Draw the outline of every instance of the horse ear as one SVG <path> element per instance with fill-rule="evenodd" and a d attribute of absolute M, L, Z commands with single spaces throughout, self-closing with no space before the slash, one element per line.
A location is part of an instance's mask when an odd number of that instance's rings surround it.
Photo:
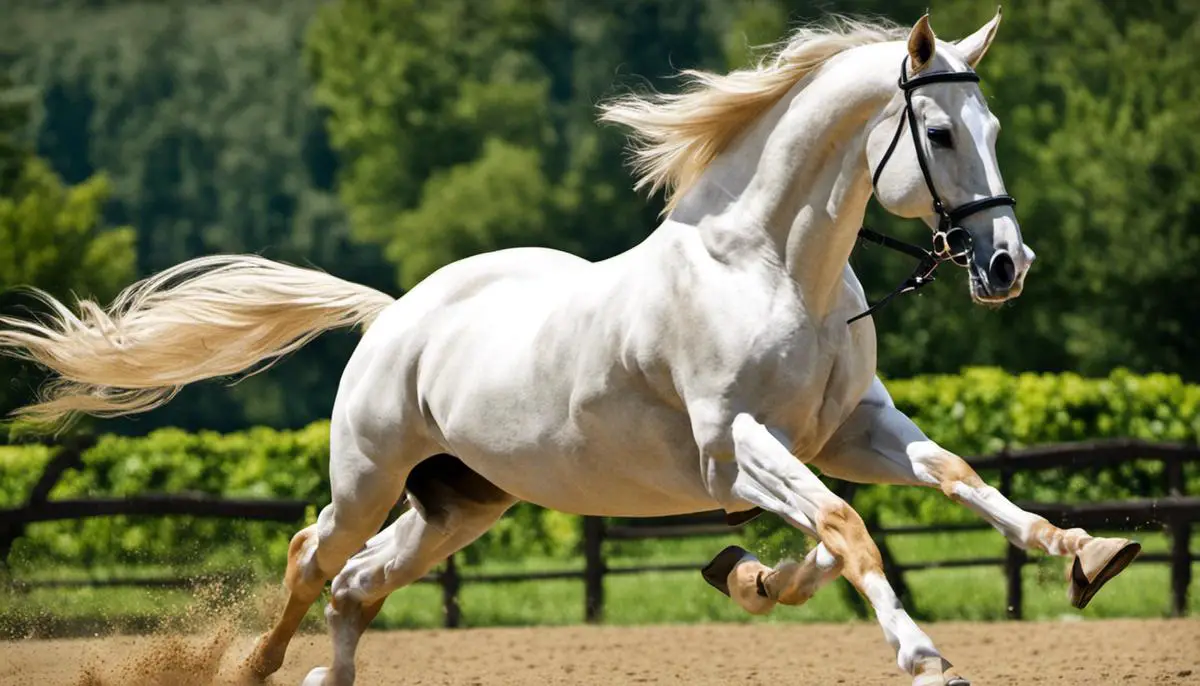
<path fill-rule="evenodd" d="M 936 48 L 936 38 L 929 22 L 929 15 L 927 14 L 920 18 L 913 28 L 908 39 L 907 46 L 909 55 L 910 73 L 915 74 L 927 67 L 934 57 Z"/>
<path fill-rule="evenodd" d="M 958 41 L 956 45 L 963 55 L 970 67 L 975 68 L 990 46 L 996 34 L 1001 18 L 1001 8 L 998 6 L 995 17 L 974 33 Z"/>

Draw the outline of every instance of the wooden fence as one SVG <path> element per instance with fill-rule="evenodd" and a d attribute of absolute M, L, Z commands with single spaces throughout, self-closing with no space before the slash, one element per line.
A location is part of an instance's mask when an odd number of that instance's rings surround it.
<path fill-rule="evenodd" d="M 1185 615 L 1193 560 L 1190 544 L 1193 525 L 1200 520 L 1200 497 L 1187 495 L 1183 465 L 1200 462 L 1200 447 L 1124 440 L 1043 446 L 967 460 L 980 472 L 999 472 L 999 491 L 1010 496 L 1014 474 L 1061 468 L 1072 470 L 1108 467 L 1135 460 L 1161 461 L 1166 497 L 1077 504 L 1023 502 L 1019 505 L 1063 527 L 1080 526 L 1092 529 L 1128 531 L 1145 527 L 1165 527 L 1172 540 L 1169 554 L 1144 553 L 1136 563 L 1168 563 L 1171 570 L 1171 610 L 1176 615 Z M 603 546 L 608 541 L 619 541 L 728 535 L 731 531 L 720 511 L 687 516 L 620 521 L 583 517 L 583 568 L 505 573 L 462 572 L 453 556 L 436 572 L 420 581 L 441 586 L 446 627 L 458 627 L 463 621 L 458 597 L 464 584 L 563 579 L 582 579 L 585 621 L 603 622 L 605 577 L 615 575 L 669 571 L 698 572 L 709 560 L 680 564 L 610 567 Z M 122 514 L 183 515 L 292 522 L 301 522 L 307 503 L 300 501 L 233 500 L 191 495 L 148 495 L 125 499 L 101 498 L 50 502 L 47 495 L 64 472 L 80 464 L 80 457 L 90 444 L 85 441 L 66 445 L 54 456 L 23 507 L 0 511 L 0 562 L 13 542 L 31 522 Z M 887 540 L 894 536 L 983 530 L 991 528 L 983 522 L 886 527 L 867 522 L 883 556 L 887 575 L 901 597 L 908 597 L 905 575 L 913 571 L 958 567 L 1001 566 L 1005 572 L 1008 617 L 1022 618 L 1023 590 L 1021 569 L 1029 562 L 1024 552 L 1011 544 L 1003 557 L 960 559 L 901 564 L 891 554 Z M 131 579 L 127 580 L 14 582 L 17 587 L 95 585 L 187 586 L 196 579 Z M 856 488 L 850 484 L 840 484 L 838 494 L 852 503 Z"/>
<path fill-rule="evenodd" d="M 82 466 L 82 455 L 96 440 L 92 437 L 79 437 L 63 443 L 47 465 L 22 507 L 0 510 L 0 566 L 4 565 L 13 542 L 23 535 L 28 524 L 39 522 L 103 516 L 128 515 L 162 516 L 175 515 L 292 523 L 303 520 L 307 505 L 303 500 L 234 499 L 187 493 L 173 494 L 149 494 L 120 498 L 97 498 L 50 500 L 49 495 L 54 487 L 68 470 Z M 243 575 L 234 574 L 187 578 L 165 577 L 125 579 L 9 581 L 10 585 L 19 590 L 37 587 L 108 586 L 188 587 L 217 577 L 235 579 Z"/>

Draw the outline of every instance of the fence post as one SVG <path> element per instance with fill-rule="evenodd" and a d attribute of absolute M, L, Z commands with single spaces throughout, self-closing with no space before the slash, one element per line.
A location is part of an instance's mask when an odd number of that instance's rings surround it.
<path fill-rule="evenodd" d="M 1023 616 L 1023 598 L 1022 569 L 1027 559 L 1025 551 L 1012 544 L 1008 543 L 1005 563 L 1007 608 L 1006 609 L 1007 617 L 1012 620 L 1021 620 Z"/>
<path fill-rule="evenodd" d="M 1171 562 L 1172 614 L 1177 617 L 1186 616 L 1188 603 L 1188 592 L 1192 574 L 1190 549 L 1191 523 L 1180 516 L 1174 520 L 1170 526 L 1173 539 L 1172 543 Z"/>
<path fill-rule="evenodd" d="M 1188 592 L 1192 576 L 1190 546 L 1192 529 L 1191 522 L 1181 516 L 1170 522 L 1169 527 L 1172 535 L 1171 572 L 1172 615 L 1178 617 L 1186 616 L 1187 610 Z M 1165 461 L 1164 468 L 1167 484 L 1167 496 L 1172 497 L 1180 497 L 1186 495 L 1186 483 L 1184 477 L 1182 459 L 1170 459 Z"/>
<path fill-rule="evenodd" d="M 1005 567 L 1006 585 L 1006 615 L 1011 620 L 1019 620 L 1023 618 L 1023 592 L 1022 569 L 1027 560 L 1026 552 L 1009 542 L 1006 549 Z M 998 454 L 1000 461 L 1000 493 L 1007 498 L 1011 498 L 1012 491 L 1013 471 L 1007 460 L 1009 453 L 1006 445 Z"/>
<path fill-rule="evenodd" d="M 46 465 L 38 481 L 33 487 L 22 508 L 34 508 L 47 502 L 50 493 L 67 470 L 79 467 L 82 463 L 82 455 L 94 444 L 96 439 L 89 435 L 71 437 L 59 444 L 59 450 Z M 7 557 L 15 540 L 25 534 L 25 525 L 0 521 L 0 569 L 7 569 Z"/>
<path fill-rule="evenodd" d="M 1010 463 L 1008 462 L 1009 454 L 1007 446 L 1004 446 L 997 454 L 1000 466 L 1000 485 L 999 492 L 1007 498 L 1011 498 L 1013 472 Z"/>
<path fill-rule="evenodd" d="M 602 549 L 604 534 L 604 523 L 601 517 L 587 516 L 583 518 L 585 566 L 584 572 L 585 590 L 585 618 L 588 623 L 598 623 L 603 621 L 604 599 L 604 575 L 606 571 Z"/>
<path fill-rule="evenodd" d="M 456 555 L 452 555 L 445 561 L 443 570 L 439 576 L 439 581 L 442 588 L 444 615 L 444 626 L 451 629 L 461 627 L 461 610 L 458 597 L 461 586 L 461 578 L 457 572 Z"/>

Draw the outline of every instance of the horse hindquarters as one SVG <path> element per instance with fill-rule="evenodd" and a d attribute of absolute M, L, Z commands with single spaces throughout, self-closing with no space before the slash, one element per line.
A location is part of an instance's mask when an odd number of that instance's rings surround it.
<path fill-rule="evenodd" d="M 292 540 L 284 582 L 289 593 L 285 609 L 277 623 L 257 645 L 242 670 L 261 680 L 281 667 L 286 648 L 311 604 L 318 598 L 326 582 L 338 574 L 349 559 L 377 533 L 402 494 L 411 470 L 438 450 L 426 437 L 420 415 L 405 402 L 404 379 L 387 368 L 395 331 L 385 332 L 386 317 L 369 330 L 346 367 L 332 415 L 330 430 L 330 504 L 323 508 L 316 523 L 297 533 Z"/>

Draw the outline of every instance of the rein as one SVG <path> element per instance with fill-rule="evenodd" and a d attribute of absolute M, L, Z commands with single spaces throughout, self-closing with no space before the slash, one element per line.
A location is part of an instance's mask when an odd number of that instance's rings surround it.
<path fill-rule="evenodd" d="M 906 122 L 911 133 L 915 152 L 925 183 L 932 197 L 934 211 L 938 216 L 938 226 L 932 238 L 932 251 L 885 235 L 864 227 L 859 230 L 859 238 L 908 255 L 917 259 L 918 263 L 912 274 L 893 291 L 861 313 L 846 321 L 850 324 L 877 311 L 896 296 L 917 290 L 935 280 L 935 271 L 946 260 L 970 270 L 978 278 L 973 258 L 974 248 L 970 233 L 957 224 L 967 217 L 996 206 L 1015 206 L 1015 199 L 1006 194 L 990 196 L 966 203 L 950 210 L 945 207 L 935 187 L 917 127 L 917 120 L 912 102 L 913 93 L 917 88 L 934 83 L 962 82 L 977 83 L 981 80 L 975 71 L 953 72 L 936 72 L 907 79 L 907 64 L 909 59 L 907 54 L 901 63 L 901 73 L 898 85 L 905 95 L 905 113 L 900 120 L 890 145 L 874 171 L 871 184 L 876 188 L 882 172 L 897 146 Z"/>

